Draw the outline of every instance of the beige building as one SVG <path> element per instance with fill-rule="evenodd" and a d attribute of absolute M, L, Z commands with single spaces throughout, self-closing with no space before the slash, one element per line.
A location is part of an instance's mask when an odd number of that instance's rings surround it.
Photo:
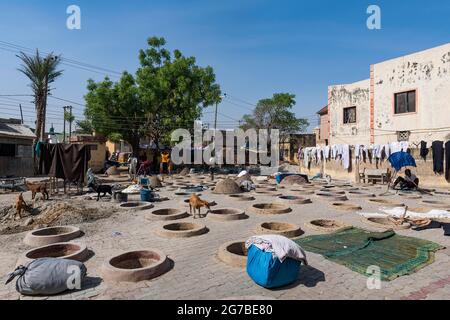
<path fill-rule="evenodd" d="M 441 46 L 409 55 L 375 64 L 370 67 L 370 79 L 364 80 L 350 84 L 330 86 L 328 90 L 330 129 L 330 144 L 382 144 L 397 141 L 408 141 L 416 144 L 423 140 L 430 144 L 435 140 L 450 140 L 450 44 Z"/>

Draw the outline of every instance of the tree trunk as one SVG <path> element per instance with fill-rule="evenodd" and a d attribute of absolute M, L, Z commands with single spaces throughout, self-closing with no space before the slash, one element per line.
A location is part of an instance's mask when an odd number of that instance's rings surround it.
<path fill-rule="evenodd" d="M 135 157 L 139 158 L 139 153 L 140 139 L 139 135 L 133 135 L 130 139 L 129 143 L 131 144 L 133 151 L 133 157 Z"/>

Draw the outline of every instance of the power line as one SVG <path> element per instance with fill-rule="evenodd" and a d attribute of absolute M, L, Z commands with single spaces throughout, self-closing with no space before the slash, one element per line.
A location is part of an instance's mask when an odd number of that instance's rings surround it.
<path fill-rule="evenodd" d="M 102 74 L 112 74 L 121 77 L 122 73 L 114 70 L 87 63 L 79 61 L 74 59 L 66 58 L 63 56 L 61 59 L 61 64 L 87 71 L 94 72 Z M 20 53 L 20 51 L 29 52 L 35 53 L 34 49 L 4 41 L 0 40 L 0 45 L 1 43 L 0 49 L 16 53 Z M 44 54 L 48 55 L 52 53 L 50 53 L 45 51 L 39 50 Z"/>

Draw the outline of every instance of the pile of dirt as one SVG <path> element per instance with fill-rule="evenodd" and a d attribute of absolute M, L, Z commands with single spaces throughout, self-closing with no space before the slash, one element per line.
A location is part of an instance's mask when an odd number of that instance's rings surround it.
<path fill-rule="evenodd" d="M 160 180 L 157 176 L 151 176 L 149 180 L 150 184 L 150 187 L 153 188 L 157 188 L 162 187 L 162 184 Z"/>
<path fill-rule="evenodd" d="M 189 174 L 190 172 L 189 168 L 185 167 L 185 169 L 184 167 L 180 173 L 180 176 L 185 176 Z"/>
<path fill-rule="evenodd" d="M 248 181 L 252 183 L 253 183 L 252 178 L 251 180 L 251 175 L 247 173 L 246 174 L 242 176 L 235 179 L 235 182 L 239 185 L 241 185 L 243 181 Z"/>
<path fill-rule="evenodd" d="M 114 166 L 109 167 L 106 171 L 106 175 L 111 176 L 116 176 L 120 175 L 120 171 Z"/>
<path fill-rule="evenodd" d="M 238 184 L 233 180 L 229 178 L 217 182 L 213 192 L 217 194 L 234 194 L 241 193 L 243 192 Z"/>
<path fill-rule="evenodd" d="M 279 185 L 290 186 L 297 184 L 301 185 L 302 184 L 307 184 L 308 182 L 306 178 L 302 176 L 296 175 L 291 175 L 293 176 L 288 176 L 283 179 Z"/>
<path fill-rule="evenodd" d="M 5 219 L 1 222 L 4 227 L 0 230 L 0 234 L 12 234 L 32 230 L 41 227 L 65 225 L 77 224 L 96 221 L 97 220 L 110 217 L 116 210 L 109 208 L 96 207 L 92 206 L 88 207 L 81 201 L 70 203 L 65 202 L 56 202 L 46 203 L 41 207 L 33 209 L 31 213 L 24 213 L 24 217 L 19 221 L 15 221 L 12 219 Z M 2 214 L 6 211 L 11 214 L 11 210 L 15 210 L 14 208 L 7 210 L 1 210 Z"/>

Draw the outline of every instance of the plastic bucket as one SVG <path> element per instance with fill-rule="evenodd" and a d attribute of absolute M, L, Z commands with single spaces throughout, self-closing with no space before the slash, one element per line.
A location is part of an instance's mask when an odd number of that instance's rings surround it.
<path fill-rule="evenodd" d="M 142 189 L 140 192 L 141 201 L 146 202 L 152 202 L 154 198 L 152 191 L 147 189 Z"/>

